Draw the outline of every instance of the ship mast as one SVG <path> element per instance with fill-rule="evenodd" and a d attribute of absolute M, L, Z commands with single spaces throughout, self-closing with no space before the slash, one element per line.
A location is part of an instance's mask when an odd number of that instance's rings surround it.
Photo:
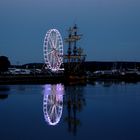
<path fill-rule="evenodd" d="M 65 42 L 68 44 L 67 54 L 64 55 L 65 64 L 66 62 L 67 64 L 67 69 L 66 67 L 67 72 L 70 71 L 72 72 L 70 73 L 75 73 L 75 75 L 80 67 L 78 66 L 82 65 L 80 64 L 84 62 L 86 56 L 87 55 L 83 54 L 83 49 L 81 47 L 77 47 L 77 43 L 81 38 L 82 35 L 80 34 L 78 34 L 78 28 L 76 24 L 74 26 L 69 28 L 68 32 L 68 36 L 69 37 L 65 38 Z"/>

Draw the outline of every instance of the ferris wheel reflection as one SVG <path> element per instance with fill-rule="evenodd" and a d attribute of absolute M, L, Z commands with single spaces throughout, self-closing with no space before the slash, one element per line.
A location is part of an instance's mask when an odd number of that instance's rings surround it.
<path fill-rule="evenodd" d="M 63 105 L 63 98 L 64 90 L 64 86 L 60 84 L 54 85 L 48 85 L 48 84 L 44 86 L 44 91 L 43 106 L 44 117 L 46 122 L 50 125 L 54 125 L 53 126 L 58 124 L 60 120 L 62 115 Z"/>

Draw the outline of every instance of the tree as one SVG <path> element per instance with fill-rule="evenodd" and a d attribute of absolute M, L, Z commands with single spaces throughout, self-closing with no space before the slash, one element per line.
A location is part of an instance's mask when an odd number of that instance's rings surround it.
<path fill-rule="evenodd" d="M 2 73 L 6 71 L 8 71 L 9 65 L 10 67 L 10 62 L 8 58 L 9 57 L 4 56 L 0 56 L 0 73 Z"/>

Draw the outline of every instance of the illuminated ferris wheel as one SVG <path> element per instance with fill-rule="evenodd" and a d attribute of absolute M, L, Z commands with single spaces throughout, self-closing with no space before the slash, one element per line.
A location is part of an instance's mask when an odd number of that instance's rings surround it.
<path fill-rule="evenodd" d="M 60 84 L 56 84 L 58 85 L 45 85 L 44 94 L 43 103 L 43 107 L 44 117 L 46 121 L 49 125 L 54 125 L 58 124 L 62 115 L 63 105 L 63 93 L 64 87 Z"/>
<path fill-rule="evenodd" d="M 50 29 L 46 34 L 45 36 L 43 49 L 44 55 L 45 65 L 46 63 L 47 69 L 49 69 L 54 72 L 58 71 L 59 69 L 60 71 L 60 67 L 63 62 L 63 43 L 61 35 L 57 29 Z"/>

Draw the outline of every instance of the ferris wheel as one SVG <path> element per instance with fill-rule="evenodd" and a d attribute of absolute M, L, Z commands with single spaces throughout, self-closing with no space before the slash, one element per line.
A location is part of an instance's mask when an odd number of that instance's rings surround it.
<path fill-rule="evenodd" d="M 64 90 L 63 92 L 64 89 L 62 85 L 60 84 L 56 84 L 58 85 L 45 85 L 44 93 L 43 104 L 43 109 L 45 121 L 50 125 L 54 125 L 53 126 L 59 123 L 60 119 L 62 115 L 63 105 L 63 94 Z"/>
<path fill-rule="evenodd" d="M 54 72 L 58 71 L 59 69 L 60 71 L 60 67 L 63 62 L 63 43 L 61 35 L 57 29 L 50 29 L 46 34 L 45 36 L 43 50 L 44 56 L 44 60 L 47 67 L 47 69 L 49 69 Z"/>

